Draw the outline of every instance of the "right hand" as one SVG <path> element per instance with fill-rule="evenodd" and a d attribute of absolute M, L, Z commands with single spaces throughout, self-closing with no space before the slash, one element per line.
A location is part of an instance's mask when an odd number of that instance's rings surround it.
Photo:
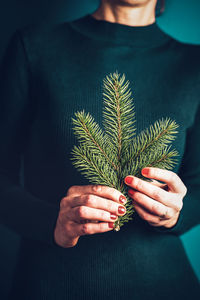
<path fill-rule="evenodd" d="M 124 195 L 116 189 L 101 185 L 87 185 L 83 186 L 73 186 L 68 189 L 66 196 L 61 199 L 60 205 L 60 209 L 54 233 L 54 241 L 60 246 L 64 248 L 72 247 L 76 245 L 80 236 L 85 235 L 105 232 L 113 230 L 114 222 L 118 219 L 118 215 L 121 216 L 126 213 L 126 209 L 124 205 L 127 201 Z M 125 208 L 124 212 L 117 211 L 119 207 Z M 94 220 L 102 221 L 98 223 L 94 223 Z M 85 223 L 88 219 L 92 221 L 88 223 Z"/>

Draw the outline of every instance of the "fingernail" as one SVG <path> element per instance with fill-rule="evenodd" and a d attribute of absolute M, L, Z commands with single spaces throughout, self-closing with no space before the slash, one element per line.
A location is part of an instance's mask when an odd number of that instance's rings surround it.
<path fill-rule="evenodd" d="M 133 178 L 131 177 L 126 177 L 125 179 L 125 183 L 130 184 L 132 183 Z"/>
<path fill-rule="evenodd" d="M 108 223 L 109 228 L 114 228 L 114 223 Z"/>
<path fill-rule="evenodd" d="M 110 214 L 110 218 L 114 220 L 117 219 L 117 216 L 113 214 Z"/>
<path fill-rule="evenodd" d="M 120 194 L 119 201 L 119 202 L 123 204 L 127 202 L 127 200 L 125 196 L 121 195 Z"/>
<path fill-rule="evenodd" d="M 121 214 L 124 214 L 126 210 L 123 206 L 119 206 L 118 208 L 118 212 Z"/>
<path fill-rule="evenodd" d="M 142 169 L 142 175 L 143 175 L 147 176 L 149 172 L 149 170 L 147 169 Z"/>
<path fill-rule="evenodd" d="M 128 189 L 128 194 L 131 196 L 133 196 L 135 191 L 131 189 L 129 191 Z"/>

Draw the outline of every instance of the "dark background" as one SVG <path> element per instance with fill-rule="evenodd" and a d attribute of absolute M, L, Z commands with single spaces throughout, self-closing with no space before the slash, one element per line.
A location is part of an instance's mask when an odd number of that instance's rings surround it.
<path fill-rule="evenodd" d="M 16 29 L 29 24 L 40 22 L 41 20 L 47 22 L 52 21 L 62 21 L 73 20 L 86 14 L 95 11 L 98 6 L 99 0 L 75 0 L 71 1 L 67 0 L 20 0 L 0 1 L 0 63 L 6 48 L 6 46 L 12 34 Z M 2 226 L 0 226 L 0 299 L 5 300 L 12 283 L 12 277 L 16 262 L 20 237 Z M 192 265 L 198 277 L 200 278 L 200 261 L 198 251 L 200 244 L 200 226 L 199 226 L 180 237 L 183 243 Z"/>

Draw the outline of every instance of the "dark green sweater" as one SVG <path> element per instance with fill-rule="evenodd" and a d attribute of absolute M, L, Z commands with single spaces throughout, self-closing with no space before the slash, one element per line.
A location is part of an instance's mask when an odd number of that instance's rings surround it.
<path fill-rule="evenodd" d="M 196 299 L 199 292 L 199 286 L 178 236 L 199 223 L 200 215 L 200 47 L 182 44 L 160 31 L 156 23 L 142 27 L 135 27 L 104 21 L 99 21 L 88 15 L 78 20 L 57 24 L 32 26 L 16 31 L 9 43 L 1 68 L 0 89 L 0 137 L 1 141 L 0 154 L 0 218 L 2 223 L 18 233 L 22 237 L 18 263 L 14 282 L 12 299 L 38 300 L 43 299 L 53 300 L 80 299 L 161 299 Z M 53 240 L 53 233 L 59 210 L 59 202 L 71 185 L 89 184 L 73 167 L 69 158 L 72 147 L 76 142 L 72 130 L 71 118 L 77 110 L 84 109 L 92 114 L 97 122 L 102 125 L 102 81 L 104 77 L 115 70 L 126 75 L 133 93 L 137 124 L 137 134 L 161 117 L 169 117 L 179 124 L 179 132 L 172 146 L 177 149 L 180 155 L 178 165 L 173 169 L 182 179 L 188 190 L 178 222 L 173 228 L 153 227 L 136 214 L 134 220 L 124 225 L 119 232 L 110 231 L 105 233 L 81 236 L 75 247 L 65 249 L 56 245 Z M 24 166 L 24 187 L 20 181 L 20 168 L 21 158 Z"/>

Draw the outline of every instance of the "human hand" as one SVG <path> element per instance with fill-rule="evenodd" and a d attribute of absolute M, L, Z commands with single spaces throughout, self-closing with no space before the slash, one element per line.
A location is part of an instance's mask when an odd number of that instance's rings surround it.
<path fill-rule="evenodd" d="M 142 175 L 145 177 L 159 180 L 166 183 L 161 183 L 155 180 L 152 182 L 147 182 L 134 176 L 125 176 L 125 182 L 131 189 L 128 190 L 128 194 L 133 200 L 133 204 L 135 209 L 141 218 L 147 221 L 150 225 L 158 227 L 159 226 L 163 226 L 167 228 L 171 228 L 176 224 L 181 210 L 183 205 L 183 199 L 187 192 L 187 188 L 177 174 L 171 171 L 153 167 L 147 167 L 142 169 Z"/>
<path fill-rule="evenodd" d="M 72 247 L 76 245 L 80 236 L 85 235 L 106 232 L 112 230 L 114 227 L 114 222 L 118 219 L 118 215 L 123 216 L 127 210 L 124 205 L 127 201 L 124 195 L 116 189 L 101 185 L 86 185 L 84 186 L 73 186 L 68 189 L 66 196 L 61 199 L 60 205 L 60 209 L 54 233 L 54 241 L 60 246 L 65 248 Z M 94 220 L 101 221 L 101 222 L 95 224 Z M 89 218 L 90 222 L 86 223 Z"/>

